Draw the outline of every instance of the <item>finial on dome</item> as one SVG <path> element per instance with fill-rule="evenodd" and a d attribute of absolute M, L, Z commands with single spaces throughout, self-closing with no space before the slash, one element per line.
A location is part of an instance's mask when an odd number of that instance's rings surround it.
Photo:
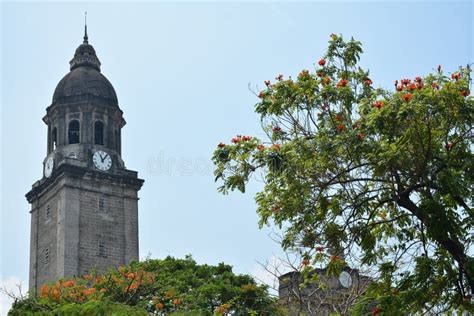
<path fill-rule="evenodd" d="M 85 11 L 85 27 L 84 40 L 83 42 L 84 44 L 88 44 L 87 26 L 87 11 Z"/>

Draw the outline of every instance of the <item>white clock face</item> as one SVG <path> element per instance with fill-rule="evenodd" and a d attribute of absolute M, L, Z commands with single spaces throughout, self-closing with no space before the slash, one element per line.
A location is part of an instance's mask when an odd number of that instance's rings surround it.
<path fill-rule="evenodd" d="M 54 166 L 54 161 L 52 157 L 48 157 L 46 161 L 44 167 L 44 173 L 45 177 L 50 177 L 52 173 Z"/>
<path fill-rule="evenodd" d="M 343 287 L 348 288 L 352 286 L 352 279 L 351 275 L 346 271 L 342 271 L 339 277 L 339 281 Z"/>
<path fill-rule="evenodd" d="M 105 171 L 110 169 L 112 165 L 112 159 L 109 154 L 103 151 L 98 151 L 94 153 L 93 158 L 93 162 L 95 166 L 97 169 Z"/>

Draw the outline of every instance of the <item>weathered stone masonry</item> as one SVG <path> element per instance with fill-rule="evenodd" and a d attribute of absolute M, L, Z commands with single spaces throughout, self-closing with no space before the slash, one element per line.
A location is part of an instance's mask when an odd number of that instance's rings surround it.
<path fill-rule="evenodd" d="M 45 169 L 43 178 L 36 182 L 26 196 L 31 205 L 30 274 L 30 288 L 36 292 L 43 284 L 63 277 L 83 275 L 94 270 L 100 271 L 126 264 L 139 257 L 138 243 L 138 193 L 144 181 L 138 178 L 137 172 L 127 169 L 121 157 L 121 129 L 126 123 L 119 108 L 116 94 L 112 86 L 105 76 L 100 73 L 100 63 L 93 47 L 89 44 L 86 32 L 83 43 L 77 49 L 70 63 L 72 69 L 59 83 L 54 93 L 52 104 L 46 109 L 47 113 L 43 119 L 48 127 L 47 155 L 43 163 Z"/>

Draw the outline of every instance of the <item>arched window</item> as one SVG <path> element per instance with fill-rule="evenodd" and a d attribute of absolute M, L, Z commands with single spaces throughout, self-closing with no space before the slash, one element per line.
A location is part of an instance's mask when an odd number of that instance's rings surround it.
<path fill-rule="evenodd" d="M 52 150 L 55 150 L 57 147 L 57 129 L 55 126 L 52 131 L 51 137 L 52 141 Z"/>
<path fill-rule="evenodd" d="M 94 142 L 95 144 L 104 145 L 104 124 L 100 121 L 96 121 L 94 125 Z"/>
<path fill-rule="evenodd" d="M 71 144 L 79 143 L 80 137 L 80 126 L 79 121 L 75 120 L 73 120 L 69 123 L 68 136 L 68 143 Z"/>

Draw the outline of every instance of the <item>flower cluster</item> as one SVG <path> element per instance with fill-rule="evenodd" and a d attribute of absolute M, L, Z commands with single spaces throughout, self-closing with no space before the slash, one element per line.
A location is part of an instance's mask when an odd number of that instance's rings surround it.
<path fill-rule="evenodd" d="M 341 87 L 346 87 L 348 84 L 348 80 L 346 79 L 341 79 L 336 85 L 336 87 L 340 88 Z"/>
<path fill-rule="evenodd" d="M 459 73 L 453 73 L 451 76 L 451 77 L 453 80 L 457 80 L 461 79 L 461 73 L 457 72 Z"/>
<path fill-rule="evenodd" d="M 424 86 L 423 80 L 421 77 L 417 76 L 414 81 L 413 84 L 410 79 L 402 79 L 400 85 L 398 85 L 398 80 L 395 80 L 395 85 L 396 91 L 400 92 L 404 90 L 410 91 L 414 91 L 416 89 L 422 89 Z"/>
<path fill-rule="evenodd" d="M 379 109 L 383 107 L 384 106 L 384 102 L 382 101 L 375 101 L 373 105 L 375 107 Z"/>
<path fill-rule="evenodd" d="M 224 314 L 228 312 L 230 308 L 230 304 L 226 303 L 224 304 L 223 304 L 218 307 L 217 307 L 215 312 L 218 314 Z"/>
<path fill-rule="evenodd" d="M 242 142 L 250 141 L 253 138 L 250 136 L 243 136 L 237 135 L 237 136 L 231 139 L 231 142 L 236 144 Z"/>
<path fill-rule="evenodd" d="M 412 94 L 411 93 L 407 93 L 402 95 L 402 100 L 407 101 L 405 102 L 409 102 L 412 98 Z"/>
<path fill-rule="evenodd" d="M 307 79 L 309 76 L 309 71 L 307 70 L 302 70 L 298 76 L 298 79 L 301 80 Z"/>

